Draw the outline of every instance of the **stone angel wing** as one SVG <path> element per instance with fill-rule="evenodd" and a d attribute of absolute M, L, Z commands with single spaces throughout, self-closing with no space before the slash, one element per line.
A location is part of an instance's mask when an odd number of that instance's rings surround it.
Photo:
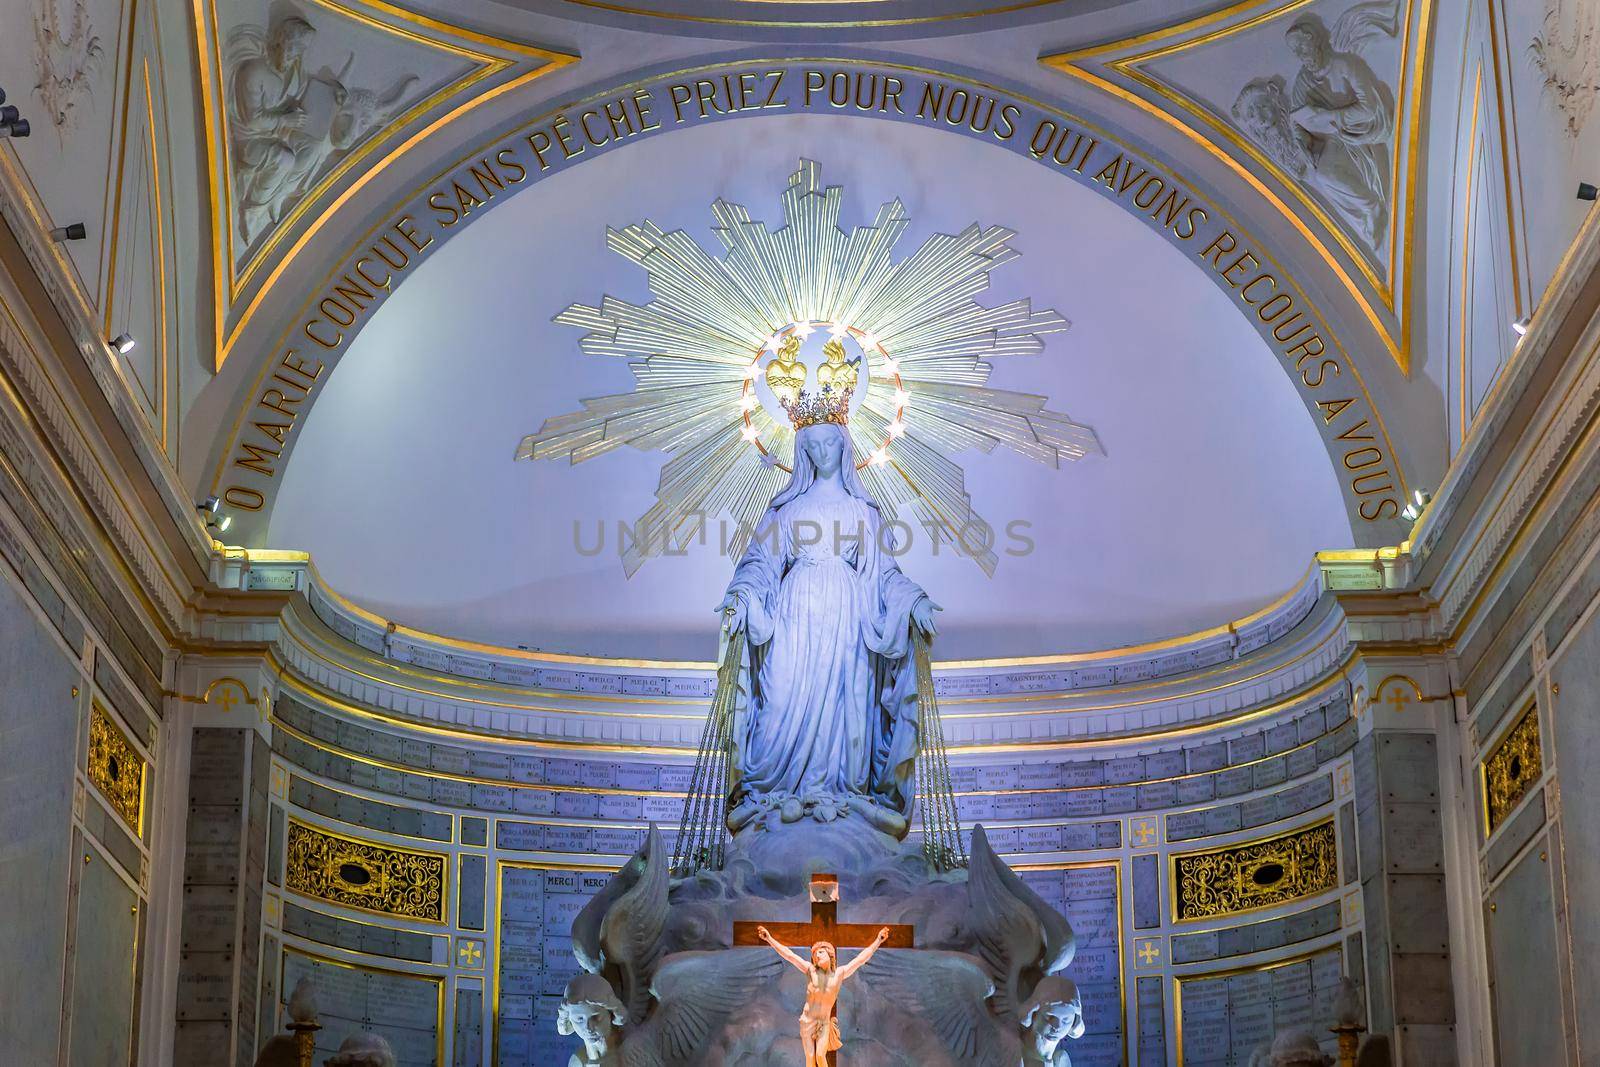
<path fill-rule="evenodd" d="M 648 1020 L 630 1031 L 622 1047 L 622 1067 L 696 1067 L 705 1062 L 708 1048 L 718 1033 L 789 965 L 767 949 L 678 952 L 664 959 L 649 989 L 658 1002 Z"/>
<path fill-rule="evenodd" d="M 1393 39 L 1399 34 L 1400 0 L 1366 0 L 1350 7 L 1338 17 L 1330 33 L 1331 43 L 1337 51 L 1360 51 L 1370 42 L 1386 37 Z"/>
<path fill-rule="evenodd" d="M 1065 969 L 1075 955 L 1075 937 L 1067 920 L 1037 896 L 991 849 L 982 825 L 974 827 L 968 882 L 969 905 L 967 923 L 975 938 L 978 955 L 995 981 L 995 1008 L 1006 1020 L 1017 1021 L 1020 1006 L 1039 977 Z"/>
<path fill-rule="evenodd" d="M 862 987 L 930 1023 L 940 1043 L 951 1054 L 950 1062 L 969 1067 L 1014 1067 L 1020 1057 L 1012 1027 L 1001 1025 L 985 1004 L 995 988 L 979 962 L 961 953 L 931 950 L 881 950 L 856 978 Z M 847 982 L 845 996 L 851 996 Z"/>
<path fill-rule="evenodd" d="M 575 918 L 572 927 L 573 949 L 580 966 L 609 980 L 627 1008 L 630 1023 L 640 1022 L 648 1010 L 650 980 L 660 956 L 668 912 L 669 858 L 656 827 L 652 822 L 644 844 Z"/>

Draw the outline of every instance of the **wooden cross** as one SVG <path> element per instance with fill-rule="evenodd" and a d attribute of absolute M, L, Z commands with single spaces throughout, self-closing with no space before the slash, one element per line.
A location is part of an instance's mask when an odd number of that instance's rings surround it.
<path fill-rule="evenodd" d="M 808 922 L 777 922 L 735 921 L 732 942 L 734 947 L 765 946 L 757 931 L 764 924 L 775 939 L 788 947 L 803 949 L 808 960 L 811 946 L 820 941 L 827 941 L 840 950 L 847 948 L 865 948 L 872 944 L 880 930 L 887 928 L 889 933 L 883 947 L 914 948 L 914 927 L 906 924 L 881 924 L 838 923 L 837 913 L 840 894 L 837 876 L 830 874 L 812 874 L 810 888 L 811 917 Z M 836 1065 L 836 1053 L 829 1051 L 828 1064 Z"/>

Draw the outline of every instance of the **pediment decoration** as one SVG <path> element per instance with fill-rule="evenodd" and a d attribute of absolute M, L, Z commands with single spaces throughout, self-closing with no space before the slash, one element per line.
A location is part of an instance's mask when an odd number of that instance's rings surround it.
<path fill-rule="evenodd" d="M 209 137 L 218 320 L 218 368 L 259 298 L 343 200 L 394 162 L 424 135 L 433 134 L 486 100 L 576 61 L 576 56 L 499 39 L 417 15 L 375 0 L 200 0 L 196 12 L 207 61 L 203 76 Z"/>
<path fill-rule="evenodd" d="M 1355 297 L 1402 371 L 1409 372 L 1411 254 L 1420 112 L 1433 0 L 1246 0 L 1165 29 L 1044 58 L 1043 63 L 1089 83 L 1168 122 L 1264 196 L 1306 238 Z"/>

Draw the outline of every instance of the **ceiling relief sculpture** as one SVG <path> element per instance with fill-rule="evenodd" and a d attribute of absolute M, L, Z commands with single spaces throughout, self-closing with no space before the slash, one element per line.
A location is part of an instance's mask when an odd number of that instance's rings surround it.
<path fill-rule="evenodd" d="M 80 109 L 90 105 L 105 57 L 105 42 L 90 13 L 88 0 L 44 0 L 34 26 L 38 80 L 33 88 L 43 105 L 49 121 L 59 132 L 78 123 Z"/>
<path fill-rule="evenodd" d="M 641 517 L 622 561 L 631 575 L 648 557 L 678 550 L 704 535 L 704 521 L 728 515 L 743 534 L 729 539 L 728 552 L 737 558 L 768 501 L 785 480 L 797 402 L 802 393 L 845 397 L 836 419 L 849 428 L 863 479 L 888 517 L 913 522 L 993 572 L 995 532 L 973 509 L 957 454 L 968 449 L 990 452 L 1001 446 L 1053 467 L 1100 449 L 1092 430 L 1046 408 L 1046 397 L 989 387 L 993 359 L 1042 355 L 1040 334 L 1067 329 L 1067 321 L 1022 299 L 987 309 L 974 299 L 989 287 L 989 273 L 1017 257 L 1010 229 L 972 225 L 956 235 L 934 235 L 907 257 L 893 254 L 910 221 L 898 200 L 882 205 L 869 226 L 839 227 L 843 188 L 822 185 L 819 164 L 803 159 L 783 196 L 784 226 L 770 231 L 743 207 L 719 199 L 712 208 L 725 255 L 709 254 L 684 232 L 666 233 L 648 221 L 610 233 L 612 248 L 647 270 L 653 299 L 640 306 L 607 296 L 598 307 L 574 304 L 555 319 L 587 330 L 581 345 L 587 356 L 627 358 L 637 383 L 633 392 L 584 400 L 584 410 L 551 418 L 518 448 L 518 459 L 568 458 L 576 464 L 626 445 L 671 454 L 661 473 L 656 504 Z"/>
<path fill-rule="evenodd" d="M 408 135 L 427 124 L 433 129 L 504 90 L 573 61 L 574 57 L 495 39 L 428 20 L 378 2 L 350 4 L 313 0 L 298 4 L 252 0 L 223 0 L 203 12 L 202 29 L 212 42 L 212 67 L 206 87 L 213 132 L 213 169 L 222 193 L 214 198 L 219 313 L 248 302 L 314 232 L 337 194 L 362 184 L 405 150 Z M 237 334 L 241 315 L 229 314 L 232 324 L 217 350 L 219 367 Z"/>
<path fill-rule="evenodd" d="M 1409 205 L 1413 195 L 1415 138 L 1406 128 L 1417 124 L 1421 75 L 1417 41 L 1426 39 L 1432 0 L 1245 0 L 1226 9 L 1161 31 L 1048 58 L 1046 62 L 1141 106 L 1182 129 L 1269 197 L 1315 245 L 1357 296 L 1403 370 L 1409 370 L 1406 304 Z M 1293 198 L 1286 203 L 1256 175 L 1264 172 Z"/>
<path fill-rule="evenodd" d="M 1544 92 L 1563 119 L 1567 137 L 1574 141 L 1581 134 L 1600 95 L 1600 4 L 1589 0 L 1544 0 L 1543 20 L 1528 46 L 1528 53 L 1543 82 Z"/>
<path fill-rule="evenodd" d="M 26 140 L 8 138 L 0 171 L 6 171 L 12 188 L 31 201 L 23 211 L 47 219 L 62 218 L 84 222 L 88 237 L 56 252 L 90 304 L 100 301 L 108 216 L 106 177 L 120 134 L 118 123 L 119 56 L 127 49 L 128 14 L 120 0 L 42 0 L 18 7 L 13 22 L 0 37 L 0 63 L 8 105 L 16 106 L 33 130 Z"/>
<path fill-rule="evenodd" d="M 1112 133 L 1029 97 L 993 85 L 893 64 L 837 59 L 736 62 L 660 74 L 563 104 L 480 146 L 391 206 L 385 217 L 318 281 L 295 281 L 305 295 L 299 313 L 284 322 L 277 337 L 254 336 L 263 354 L 250 389 L 213 456 L 212 490 L 231 510 L 241 544 L 262 537 L 295 442 L 343 352 L 416 267 L 449 240 L 514 195 L 574 166 L 676 131 L 770 116 L 808 114 L 891 122 L 971 138 L 1102 195 L 1198 267 L 1267 345 L 1305 403 L 1342 487 L 1347 511 L 1362 541 L 1393 541 L 1400 531 L 1399 513 L 1408 492 L 1401 464 L 1358 367 L 1279 248 L 1255 236 L 1187 177 L 1119 142 Z M 882 332 L 877 325 L 819 313 L 807 321 Z M 763 323 L 766 335 L 802 320 L 797 313 Z"/>

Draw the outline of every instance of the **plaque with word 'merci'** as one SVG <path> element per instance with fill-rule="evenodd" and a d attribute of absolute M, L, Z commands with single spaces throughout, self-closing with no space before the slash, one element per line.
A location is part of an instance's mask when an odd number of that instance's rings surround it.
<path fill-rule="evenodd" d="M 1047 903 L 1067 916 L 1076 938 L 1076 954 L 1066 973 L 1076 981 L 1081 998 L 1085 1033 L 1071 1044 L 1070 1055 L 1075 1067 L 1114 1067 L 1124 1063 L 1123 995 L 1120 950 L 1120 884 L 1117 862 L 1092 862 L 1063 869 L 1024 872 L 1024 882 Z"/>
<path fill-rule="evenodd" d="M 301 978 L 309 976 L 313 982 L 321 1030 L 316 1033 L 316 1063 L 334 1054 L 345 1039 L 363 1030 L 381 1034 L 394 1049 L 399 1067 L 441 1067 L 440 1025 L 442 1004 L 442 982 L 439 978 L 352 966 L 320 958 L 285 946 L 279 991 L 283 1001 L 281 1016 L 287 1018 L 287 1000 Z"/>
<path fill-rule="evenodd" d="M 555 1021 L 563 990 L 580 969 L 572 953 L 570 931 L 573 918 L 608 879 L 609 872 L 546 869 L 506 863 L 500 866 L 500 910 L 498 972 L 498 1006 L 495 1037 L 496 1061 L 499 1067 L 538 1067 L 563 1063 L 578 1044 L 576 1038 L 558 1034 Z"/>

